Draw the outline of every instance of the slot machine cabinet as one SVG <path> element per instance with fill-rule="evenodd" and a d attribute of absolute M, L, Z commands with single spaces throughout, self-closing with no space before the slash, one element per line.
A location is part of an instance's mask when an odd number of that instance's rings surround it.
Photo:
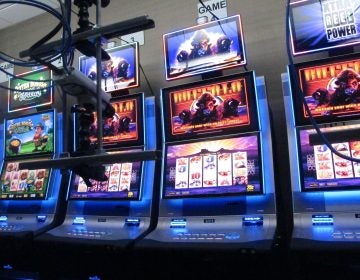
<path fill-rule="evenodd" d="M 324 142 L 321 136 L 310 123 L 308 115 L 304 109 L 294 75 L 290 72 L 282 74 L 282 78 L 289 148 L 291 186 L 293 198 L 293 228 L 291 248 L 295 250 L 317 250 L 339 252 L 348 252 L 359 249 L 360 231 L 360 226 L 358 213 L 360 204 L 359 188 L 360 184 L 357 162 L 344 159 L 334 154 Z M 358 159 L 359 126 L 360 122 L 358 106 L 359 104 L 356 98 L 344 103 L 339 102 L 336 104 L 329 100 L 324 102 L 317 97 L 321 95 L 334 98 L 336 89 L 345 71 L 354 71 L 358 73 L 359 55 L 354 54 L 296 64 L 295 68 L 299 76 L 299 84 L 304 94 L 305 98 L 322 134 L 326 137 L 333 148 L 345 155 Z"/>
<path fill-rule="evenodd" d="M 274 181 L 271 134 L 268 106 L 266 96 L 265 81 L 263 77 L 255 77 L 254 71 L 203 81 L 162 90 L 163 135 L 165 140 L 163 145 L 162 190 L 159 205 L 159 215 L 156 228 L 142 239 L 135 243 L 135 248 L 140 250 L 157 249 L 169 250 L 174 249 L 216 250 L 221 249 L 247 252 L 264 251 L 270 250 L 272 246 L 276 228 L 275 185 Z M 188 127 L 177 127 L 179 119 L 182 114 L 178 115 L 178 110 L 170 106 L 169 95 L 180 104 L 188 103 L 195 104 L 192 100 L 192 94 L 196 94 L 197 89 L 202 92 L 201 88 L 211 90 L 211 85 L 229 84 L 232 79 L 244 80 L 247 85 L 246 89 L 248 98 L 242 105 L 247 104 L 246 110 L 249 123 L 235 128 L 225 123 L 215 123 L 208 129 L 194 125 L 194 133 L 186 133 Z M 205 165 L 210 168 L 210 161 L 219 162 L 221 154 L 234 157 L 249 155 L 249 162 L 258 162 L 258 166 L 247 166 L 253 171 L 257 170 L 255 177 L 256 184 L 249 183 L 246 191 L 240 192 L 235 186 L 228 186 L 227 193 L 221 193 L 217 188 L 211 188 L 210 180 L 215 182 L 218 178 L 211 178 L 211 172 L 207 172 Z M 251 142 L 256 151 L 256 160 L 250 159 L 250 151 L 236 153 L 237 149 L 244 151 L 244 145 L 247 141 Z M 200 176 L 186 176 L 187 169 L 192 169 L 198 172 Z M 220 169 L 230 167 L 225 164 L 215 164 L 218 171 L 225 175 Z M 233 94 L 235 98 L 234 90 L 229 96 L 218 94 L 216 98 L 225 99 Z M 201 159 L 197 168 L 193 162 L 196 158 Z M 208 176 L 209 180 L 200 180 L 201 176 Z M 173 188 L 167 188 L 172 179 Z M 185 133 L 177 135 L 182 129 Z M 197 179 L 199 187 L 195 186 Z M 232 143 L 228 147 L 226 143 Z M 179 187 L 183 183 L 183 188 Z"/>
<path fill-rule="evenodd" d="M 5 120 L 5 125 L 1 127 L 4 136 L 3 143 L 10 141 L 5 134 L 8 130 L 10 120 L 13 124 L 20 123 L 23 121 L 36 123 L 45 116 L 48 116 L 46 126 L 49 130 L 49 137 L 48 141 L 51 147 L 46 155 L 36 154 L 31 151 L 27 154 L 25 146 L 21 146 L 24 153 L 14 158 L 8 152 L 6 145 L 4 145 L 4 159 L 2 163 L 1 184 L 0 217 L 0 236 L 3 252 L 1 261 L 13 261 L 17 263 L 23 262 L 16 257 L 16 252 L 12 249 L 22 247 L 23 251 L 31 245 L 35 237 L 36 237 L 61 223 L 63 216 L 62 210 L 65 208 L 65 198 L 66 192 L 63 191 L 62 184 L 62 175 L 59 170 L 46 169 L 28 170 L 16 169 L 17 163 L 35 160 L 50 160 L 61 147 L 62 115 L 53 110 L 27 115 Z M 10 189 L 5 189 L 7 182 L 11 183 Z M 21 188 L 21 184 L 24 184 L 26 178 L 27 187 Z M 13 178 L 6 178 L 11 172 Z M 33 141 L 29 141 L 26 145 L 31 145 Z M 30 182 L 33 177 L 34 185 Z M 10 171 L 11 165 L 15 168 Z M 29 175 L 25 178 L 25 172 Z M 17 186 L 16 192 L 13 190 Z M 19 179 L 15 178 L 18 174 Z M 19 184 L 15 184 L 18 180 Z"/>
<path fill-rule="evenodd" d="M 59 250 L 68 250 L 79 247 L 85 248 L 89 251 L 99 250 L 111 250 L 116 247 L 122 249 L 127 247 L 137 239 L 148 231 L 152 223 L 153 207 L 154 200 L 152 199 L 155 168 L 155 160 L 149 160 L 141 162 L 133 162 L 133 167 L 137 164 L 137 178 L 138 188 L 133 199 L 128 191 L 128 197 L 120 197 L 120 192 L 97 192 L 86 191 L 86 184 L 84 190 L 80 190 L 79 177 L 74 174 L 68 184 L 68 204 L 64 221 L 61 225 L 36 238 L 37 242 L 45 247 L 50 245 Z M 142 144 L 135 146 L 129 146 L 121 148 L 122 143 L 115 148 L 109 150 L 107 145 L 108 152 L 119 156 L 120 162 L 112 164 L 111 170 L 115 171 L 114 165 L 123 171 L 125 167 L 124 158 L 121 153 L 128 153 L 155 150 L 156 146 L 155 97 L 144 97 L 143 93 L 127 95 L 125 99 L 116 99 L 116 102 L 124 102 L 128 99 L 136 99 L 138 106 L 133 110 L 137 111 L 136 131 L 141 139 Z M 78 183 L 76 191 L 74 186 L 74 182 Z M 112 142 L 119 143 L 113 139 Z M 131 126 L 135 124 L 131 121 Z"/>

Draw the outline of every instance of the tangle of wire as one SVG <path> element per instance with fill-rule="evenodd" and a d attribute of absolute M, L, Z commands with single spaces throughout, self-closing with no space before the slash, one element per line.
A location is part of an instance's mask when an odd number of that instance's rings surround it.
<path fill-rule="evenodd" d="M 312 125 L 315 129 L 317 133 L 326 146 L 330 149 L 330 151 L 339 157 L 353 162 L 360 163 L 360 159 L 345 155 L 339 152 L 332 146 L 330 142 L 322 132 L 315 119 L 313 116 L 305 98 L 304 92 L 302 90 L 299 83 L 299 77 L 294 64 L 293 59 L 290 48 L 290 40 L 289 36 L 290 32 L 290 0 L 287 0 L 285 23 L 286 35 L 285 33 L 286 43 L 286 47 L 289 63 L 289 69 L 293 77 L 294 77 L 293 81 L 295 85 L 296 93 L 300 93 L 302 100 L 302 102 L 308 115 Z"/>
<path fill-rule="evenodd" d="M 68 65 L 72 64 L 74 55 L 74 51 L 71 47 L 70 9 L 72 1 L 65 0 L 65 4 L 60 0 L 58 0 L 61 9 L 61 13 L 52 7 L 36 0 L 2 0 L 0 4 L 13 4 L 26 5 L 44 10 L 59 20 L 59 22 L 57 26 L 45 36 L 33 45 L 30 49 L 30 60 L 24 60 L 13 57 L 1 51 L 0 52 L 0 59 L 11 64 L 24 67 L 40 67 L 42 68 L 62 58 L 62 61 L 64 70 L 68 72 Z M 62 45 L 58 50 L 43 54 L 41 58 L 35 55 L 36 49 L 42 45 L 58 33 L 62 28 Z M 0 71 L 13 78 L 26 81 L 35 82 L 45 82 L 50 85 L 47 87 L 41 87 L 41 91 L 52 87 L 52 80 L 39 80 L 29 79 L 25 77 L 18 76 L 0 67 Z M 23 92 L 28 92 L 37 91 L 40 89 L 16 89 L 16 91 Z M 0 85 L 0 88 L 8 90 L 14 90 L 14 89 L 6 86 Z"/>

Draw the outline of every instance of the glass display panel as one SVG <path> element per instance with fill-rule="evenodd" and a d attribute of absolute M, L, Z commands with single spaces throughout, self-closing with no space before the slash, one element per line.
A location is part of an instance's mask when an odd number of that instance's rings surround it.
<path fill-rule="evenodd" d="M 141 187 L 142 161 L 137 162 L 119 163 L 109 164 L 105 165 L 105 174 L 109 179 L 106 181 L 97 181 L 90 178 L 91 186 L 87 186 L 82 178 L 77 175 L 73 175 L 70 187 L 69 196 L 70 199 L 76 199 L 83 200 L 87 199 L 102 200 L 112 199 L 123 200 L 139 200 L 140 196 Z M 141 150 L 129 150 L 125 152 L 138 152 Z"/>
<path fill-rule="evenodd" d="M 34 169 L 19 169 L 19 161 L 5 161 L 1 173 L 1 178 L 0 199 L 17 199 L 21 200 L 34 199 L 45 199 L 46 197 L 50 179 L 51 169 L 44 168 Z"/>
<path fill-rule="evenodd" d="M 165 151 L 165 161 L 163 179 L 163 198 L 175 198 L 198 197 L 241 195 L 257 194 L 262 193 L 262 173 L 259 138 L 257 133 L 249 135 L 244 135 L 225 139 L 198 141 L 190 143 L 174 144 L 167 144 Z"/>
<path fill-rule="evenodd" d="M 258 129 L 258 124 L 256 100 L 256 95 L 253 72 L 246 72 L 240 74 L 203 81 L 185 85 L 176 86 L 169 88 L 162 89 L 163 112 L 164 120 L 165 135 L 168 140 L 177 140 L 192 139 L 217 135 L 245 132 Z"/>
<path fill-rule="evenodd" d="M 298 133 L 300 168 L 302 188 L 303 191 L 343 190 L 360 189 L 360 163 L 358 163 L 344 159 L 332 153 L 328 147 L 323 142 L 314 129 L 299 129 Z M 360 124 L 351 124 L 343 126 L 324 127 L 320 129 L 328 139 L 334 149 L 345 155 L 360 159 Z"/>
<path fill-rule="evenodd" d="M 5 120 L 5 158 L 15 157 L 30 156 L 48 154 L 54 154 L 55 124 L 55 113 L 53 109 L 49 111 L 46 111 L 29 115 L 25 115 L 14 118 L 9 118 Z"/>

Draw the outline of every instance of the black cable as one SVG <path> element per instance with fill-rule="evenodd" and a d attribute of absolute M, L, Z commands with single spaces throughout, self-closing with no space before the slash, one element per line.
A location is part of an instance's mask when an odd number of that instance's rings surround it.
<path fill-rule="evenodd" d="M 207 10 L 205 11 L 208 11 L 213 17 L 214 18 L 217 20 L 219 20 L 219 19 L 212 11 L 207 9 L 206 5 L 204 4 L 202 0 L 198 0 L 201 5 Z"/>
<path fill-rule="evenodd" d="M 295 89 L 301 94 L 302 102 L 308 115 L 311 122 L 317 133 L 326 146 L 330 149 L 331 152 L 340 157 L 347 160 L 355 162 L 360 163 L 360 159 L 351 157 L 352 156 L 347 156 L 339 152 L 334 148 L 326 137 L 321 131 L 321 130 L 312 114 L 312 113 L 307 103 L 304 92 L 302 90 L 299 83 L 299 77 L 294 65 L 293 58 L 291 53 L 290 44 L 290 36 L 289 38 L 290 30 L 290 0 L 287 0 L 285 24 L 286 30 L 285 39 L 286 37 L 286 46 L 289 63 L 289 69 L 292 74 L 295 85 Z"/>
<path fill-rule="evenodd" d="M 227 36 L 226 32 L 224 31 L 220 22 L 218 21 L 220 20 L 212 11 L 207 9 L 206 5 L 204 4 L 202 0 L 198 0 L 199 2 L 206 10 L 207 11 L 217 20 L 220 27 L 224 35 Z M 247 71 L 248 71 L 247 67 L 248 66 L 244 65 L 243 66 L 246 72 Z"/>
<path fill-rule="evenodd" d="M 0 59 L 9 63 L 15 65 L 26 67 L 42 66 L 45 65 L 49 66 L 51 62 L 53 62 L 60 58 L 65 54 L 69 52 L 69 47 L 71 44 L 71 31 L 69 23 L 67 22 L 67 18 L 63 8 L 61 0 L 57 0 L 62 8 L 62 13 L 60 13 L 53 8 L 41 2 L 33 0 L 2 0 L 0 4 L 21 4 L 30 6 L 41 9 L 57 18 L 60 22 L 51 32 L 44 37 L 38 42 L 33 45 L 31 49 L 34 50 L 55 35 L 57 30 L 58 32 L 63 27 L 63 44 L 58 51 L 46 54 L 39 63 L 39 58 L 36 58 L 32 53 L 30 56 L 31 60 L 27 61 L 12 57 L 0 51 Z M 6 71 L 1 71 L 11 76 L 21 79 L 23 78 L 17 77 L 11 73 L 5 70 Z M 66 69 L 66 64 L 64 68 Z"/>

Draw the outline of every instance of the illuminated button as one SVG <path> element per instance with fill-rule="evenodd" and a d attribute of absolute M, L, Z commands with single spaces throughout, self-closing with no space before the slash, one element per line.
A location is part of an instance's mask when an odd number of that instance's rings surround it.
<path fill-rule="evenodd" d="M 233 233 L 229 233 L 225 235 L 225 238 L 231 240 L 239 239 L 240 238 L 240 234 L 236 232 L 231 232 Z"/>

